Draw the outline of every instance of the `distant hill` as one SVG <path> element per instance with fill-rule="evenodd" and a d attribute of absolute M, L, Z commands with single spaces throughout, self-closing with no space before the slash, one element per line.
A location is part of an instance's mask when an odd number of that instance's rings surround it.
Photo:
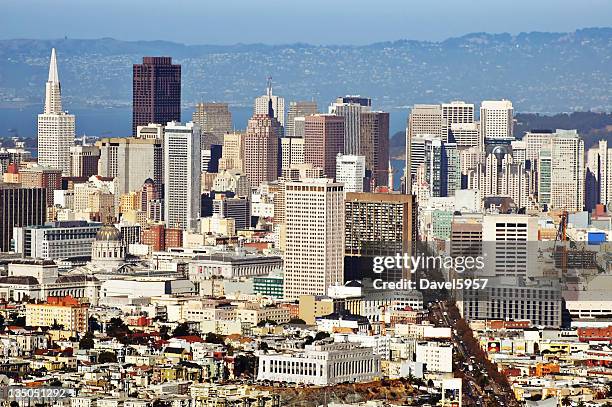
<path fill-rule="evenodd" d="M 565 113 L 552 115 L 547 115 L 527 113 L 519 113 L 515 115 L 515 120 L 514 133 L 517 138 L 521 139 L 525 132 L 536 129 L 577 129 L 582 137 L 585 141 L 585 149 L 587 149 L 602 139 L 608 139 L 612 144 L 612 113 L 580 112 L 574 112 L 569 114 Z M 400 131 L 392 135 L 390 141 L 390 150 L 393 157 L 403 157 L 405 154 L 405 132 Z"/>
<path fill-rule="evenodd" d="M 569 33 L 523 33 L 519 35 L 476 33 L 439 42 L 401 40 L 361 46 L 291 44 L 285 45 L 240 44 L 231 46 L 187 45 L 162 41 L 144 41 L 128 42 L 107 38 L 91 40 L 68 39 L 48 40 L 17 39 L 0 41 L 0 106 L 8 107 L 42 103 L 50 48 L 57 47 L 62 88 L 67 109 L 95 106 L 128 106 L 131 102 L 131 85 L 132 65 L 146 55 L 168 55 L 183 66 L 183 106 L 202 100 L 226 101 L 235 105 L 249 106 L 255 96 L 263 93 L 267 75 L 274 77 L 274 92 L 291 100 L 316 98 L 322 108 L 336 96 L 349 93 L 367 95 L 373 98 L 376 107 L 386 109 L 426 102 L 438 102 L 461 99 L 477 103 L 484 99 L 508 98 L 514 102 L 516 111 L 550 113 L 585 110 L 612 111 L 612 63 L 612 28 L 588 28 Z"/>

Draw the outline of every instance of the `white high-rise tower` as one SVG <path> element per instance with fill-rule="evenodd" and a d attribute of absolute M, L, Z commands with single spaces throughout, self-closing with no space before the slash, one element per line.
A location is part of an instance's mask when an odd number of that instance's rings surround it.
<path fill-rule="evenodd" d="M 166 225 L 171 228 L 177 228 L 185 230 L 194 230 L 200 215 L 201 180 L 200 163 L 200 151 L 201 135 L 199 126 L 191 122 L 184 125 L 176 122 L 168 122 L 165 128 L 164 141 L 164 161 L 165 215 Z"/>
<path fill-rule="evenodd" d="M 54 47 L 51 53 L 48 81 L 46 83 L 46 90 L 44 112 L 38 115 L 38 163 L 48 167 L 61 170 L 64 176 L 70 176 L 70 148 L 74 145 L 75 129 L 75 116 L 62 111 L 61 94 L 61 89 L 58 72 L 56 54 Z"/>

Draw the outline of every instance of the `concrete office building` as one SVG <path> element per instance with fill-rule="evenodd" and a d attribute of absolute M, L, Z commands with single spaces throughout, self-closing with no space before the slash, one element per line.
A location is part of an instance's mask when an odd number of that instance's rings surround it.
<path fill-rule="evenodd" d="M 250 181 L 252 188 L 258 188 L 261 183 L 273 181 L 278 178 L 279 164 L 279 148 L 280 138 L 282 134 L 282 127 L 275 117 L 271 117 L 267 114 L 255 114 L 248 122 L 247 130 L 244 142 L 244 171 Z"/>
<path fill-rule="evenodd" d="M 528 279 L 518 276 L 508 276 L 506 277 L 490 277 L 485 290 L 464 290 L 463 295 L 463 301 L 458 301 L 458 306 L 462 315 L 467 321 L 476 320 L 530 321 L 533 325 L 546 327 L 557 328 L 561 327 L 562 311 L 562 298 L 558 279 L 548 279 L 544 278 Z"/>
<path fill-rule="evenodd" d="M 483 101 L 480 108 L 480 126 L 481 136 L 485 143 L 489 143 L 493 144 L 497 143 L 508 144 L 514 139 L 513 128 L 513 109 L 512 102 L 507 100 L 499 101 Z"/>
<path fill-rule="evenodd" d="M 196 104 L 196 109 L 192 116 L 192 121 L 200 126 L 203 139 L 203 148 L 209 148 L 211 144 L 223 145 L 223 138 L 225 134 L 231 132 L 233 128 L 232 121 L 232 116 L 227 103 L 200 103 Z"/>
<path fill-rule="evenodd" d="M 115 205 L 118 209 L 120 195 L 139 190 L 147 179 L 152 179 L 158 189 L 162 188 L 164 170 L 162 139 L 129 137 L 127 138 L 104 138 L 96 142 L 96 146 L 100 149 L 100 158 L 98 162 L 98 174 L 102 176 L 115 179 Z"/>
<path fill-rule="evenodd" d="M 15 247 L 15 252 L 25 257 L 44 259 L 61 259 L 73 257 L 89 257 L 91 254 L 92 243 L 101 227 L 101 223 L 82 221 L 62 221 L 58 222 L 53 222 L 38 226 L 31 226 L 15 228 L 13 232 Z"/>
<path fill-rule="evenodd" d="M 344 146 L 343 151 L 347 154 L 357 155 L 361 153 L 361 113 L 370 111 L 371 107 L 371 100 L 368 98 L 354 97 L 349 96 L 345 97 L 340 97 L 328 107 L 329 114 L 340 116 L 344 118 Z"/>
<path fill-rule="evenodd" d="M 290 103 L 287 115 L 287 120 L 285 128 L 285 137 L 299 137 L 304 135 L 302 134 L 300 135 L 299 131 L 296 133 L 295 119 L 302 118 L 311 115 L 316 114 L 318 111 L 317 103 L 313 101 L 296 101 Z"/>
<path fill-rule="evenodd" d="M 285 188 L 286 237 L 285 248 L 285 296 L 289 299 L 298 299 L 300 295 L 325 295 L 329 286 L 343 281 L 344 231 L 345 224 L 344 205 L 344 192 L 342 184 L 334 182 L 330 179 L 306 179 L 301 182 L 287 182 Z"/>
<path fill-rule="evenodd" d="M 294 165 L 304 164 L 304 151 L 305 139 L 302 137 L 283 137 L 281 140 L 281 151 L 282 169 L 290 168 L 293 164 Z"/>
<path fill-rule="evenodd" d="M 413 106 L 408 118 L 406 133 L 406 170 L 411 172 L 404 175 L 407 177 L 406 183 L 407 193 L 411 193 L 412 181 L 415 178 L 417 165 L 412 162 L 413 152 L 413 141 L 416 136 L 428 135 L 440 138 L 442 141 L 446 141 L 448 136 L 448 129 L 443 116 L 442 106 L 438 105 L 430 105 L 418 104 Z"/>
<path fill-rule="evenodd" d="M 457 144 L 458 148 L 464 148 L 477 147 L 481 149 L 484 144 L 480 137 L 480 132 L 478 123 L 453 123 L 449 125 L 450 130 L 450 134 Z"/>
<path fill-rule="evenodd" d="M 584 142 L 576 130 L 563 130 L 557 129 L 553 138 L 551 138 L 550 148 L 551 156 L 551 185 L 550 208 L 555 209 L 571 211 L 583 211 L 585 202 L 584 195 L 585 169 L 584 168 Z"/>
<path fill-rule="evenodd" d="M 62 170 L 37 165 L 32 167 L 22 169 L 19 171 L 21 186 L 25 188 L 44 188 L 46 191 L 47 203 L 46 201 L 47 206 L 52 206 L 54 193 L 55 190 L 61 190 L 62 178 Z"/>
<path fill-rule="evenodd" d="M 344 184 L 344 188 L 345 192 L 363 192 L 365 173 L 365 157 L 356 155 L 346 155 L 338 154 L 336 160 L 336 181 Z"/>
<path fill-rule="evenodd" d="M 401 194 L 365 193 L 352 193 L 348 192 L 345 199 L 345 256 L 370 256 L 389 255 L 408 252 L 412 242 L 416 242 L 417 225 L 416 221 L 417 209 L 413 196 Z"/>
<path fill-rule="evenodd" d="M 488 258 L 482 273 L 489 276 L 518 276 L 525 277 L 534 275 L 537 271 L 536 263 L 538 234 L 537 217 L 520 214 L 488 214 L 483 217 L 482 230 L 483 254 Z"/>
<path fill-rule="evenodd" d="M 345 119 L 339 116 L 327 114 L 318 114 L 305 117 L 304 156 L 304 162 L 311 164 L 315 167 L 323 168 L 325 175 L 330 178 L 336 178 L 336 156 L 340 153 L 344 153 L 344 127 Z"/>
<path fill-rule="evenodd" d="M 98 164 L 100 156 L 100 151 L 98 147 L 94 145 L 75 145 L 70 148 L 70 157 L 71 177 L 82 178 L 88 178 L 98 173 Z"/>
<path fill-rule="evenodd" d="M 219 171 L 228 170 L 235 170 L 239 172 L 244 172 L 245 141 L 246 134 L 243 132 L 232 132 L 223 135 L 223 140 L 222 155 L 219 161 Z"/>
<path fill-rule="evenodd" d="M 388 181 L 389 146 L 389 113 L 380 111 L 367 112 L 360 113 L 360 147 L 358 155 L 365 156 L 365 166 L 372 174 L 372 178 L 375 179 L 377 187 L 387 185 Z"/>

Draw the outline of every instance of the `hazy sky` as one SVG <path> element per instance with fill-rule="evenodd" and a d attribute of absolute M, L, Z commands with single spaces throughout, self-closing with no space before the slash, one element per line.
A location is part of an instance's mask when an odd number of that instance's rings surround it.
<path fill-rule="evenodd" d="M 472 32 L 572 31 L 579 27 L 610 26 L 612 19 L 612 0 L 351 0 L 0 0 L 0 38 L 91 38 L 110 37 L 127 40 L 145 40 L 160 39 L 194 44 L 267 43 L 271 44 L 301 42 L 320 44 L 358 44 L 400 39 L 439 40 Z"/>

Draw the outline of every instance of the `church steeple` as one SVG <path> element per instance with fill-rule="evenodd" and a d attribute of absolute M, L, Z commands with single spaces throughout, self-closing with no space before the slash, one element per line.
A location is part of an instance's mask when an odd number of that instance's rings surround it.
<path fill-rule="evenodd" d="M 51 52 L 48 80 L 46 84 L 46 90 L 44 112 L 46 114 L 58 114 L 62 112 L 61 95 L 61 89 L 59 79 L 57 64 L 57 60 L 55 48 L 53 48 Z"/>

